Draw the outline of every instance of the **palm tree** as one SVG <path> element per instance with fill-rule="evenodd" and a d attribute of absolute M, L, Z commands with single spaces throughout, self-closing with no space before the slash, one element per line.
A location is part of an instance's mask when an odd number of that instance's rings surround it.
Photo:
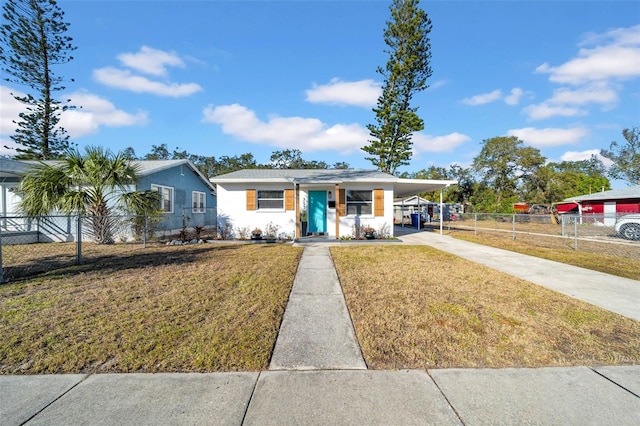
<path fill-rule="evenodd" d="M 20 191 L 22 199 L 18 208 L 30 218 L 49 214 L 54 211 L 60 211 L 69 214 L 75 213 L 90 216 L 89 226 L 93 232 L 94 241 L 99 244 L 110 244 L 114 242 L 114 231 L 116 220 L 113 215 L 114 210 L 136 211 L 139 215 L 156 212 L 159 208 L 159 194 L 155 191 L 132 191 L 138 176 L 138 168 L 122 153 L 115 154 L 107 149 L 92 146 L 85 148 L 84 155 L 75 149 L 69 150 L 61 160 L 52 162 L 40 162 L 29 170 L 21 182 Z"/>

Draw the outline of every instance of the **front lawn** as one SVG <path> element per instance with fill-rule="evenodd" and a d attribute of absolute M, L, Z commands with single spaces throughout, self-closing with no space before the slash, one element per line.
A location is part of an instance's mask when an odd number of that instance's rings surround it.
<path fill-rule="evenodd" d="M 59 270 L 32 280 L 0 285 L 0 374 L 140 372 L 191 372 L 259 370 L 267 368 L 302 250 L 285 244 L 263 245 L 207 245 L 172 247 L 166 246 L 134 250 L 128 245 L 101 246 L 102 257 L 93 258 L 91 263 Z"/>
<path fill-rule="evenodd" d="M 369 368 L 380 369 L 473 367 L 535 367 L 548 366 L 640 364 L 640 323 L 602 309 L 427 246 L 381 246 L 370 245 L 355 247 L 332 247 L 331 251 L 363 354 Z"/>

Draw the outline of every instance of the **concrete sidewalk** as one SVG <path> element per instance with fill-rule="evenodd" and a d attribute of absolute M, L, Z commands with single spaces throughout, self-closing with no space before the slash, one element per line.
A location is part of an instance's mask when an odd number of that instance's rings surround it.
<path fill-rule="evenodd" d="M 428 425 L 536 424 L 541 425 L 640 425 L 640 366 L 591 368 L 583 367 L 527 369 L 465 369 L 378 371 L 361 370 L 321 371 L 278 371 L 198 374 L 111 374 L 89 375 L 0 376 L 0 424 L 5 425 L 139 425 L 287 425 L 292 424 L 315 425 Z"/>
<path fill-rule="evenodd" d="M 460 369 L 377 371 L 366 370 L 327 244 L 306 244 L 274 351 L 269 371 L 201 374 L 194 373 L 0 376 L 0 425 L 120 425 L 124 424 L 281 425 L 295 424 L 314 425 L 383 425 L 428 424 L 433 425 L 540 424 L 587 425 L 640 425 L 640 366 L 600 367 L 569 367 L 530 369 Z M 636 312 L 616 299 L 625 295 L 630 301 L 640 300 L 632 288 L 638 281 L 623 282 L 614 277 L 601 277 L 607 286 L 614 280 L 615 292 L 603 292 L 596 286 L 585 291 L 579 271 L 508 252 L 490 250 L 433 233 L 421 232 L 400 237 L 405 243 L 430 245 L 471 259 L 532 281 L 575 283 L 569 291 L 582 295 L 597 291 L 597 305 L 609 304 L 617 310 Z M 507 263 L 521 265 L 506 271 Z"/>

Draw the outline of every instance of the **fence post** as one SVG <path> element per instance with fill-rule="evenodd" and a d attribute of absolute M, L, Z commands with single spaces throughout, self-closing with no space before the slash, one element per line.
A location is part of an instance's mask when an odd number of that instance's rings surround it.
<path fill-rule="evenodd" d="M 477 213 L 474 213 L 474 235 L 477 236 Z"/>
<path fill-rule="evenodd" d="M 3 272 L 2 253 L 3 250 L 2 245 L 2 238 L 1 236 L 2 232 L 0 229 L 0 283 L 1 285 L 4 281 L 3 276 Z"/>
<path fill-rule="evenodd" d="M 512 240 L 515 240 L 516 238 L 516 216 L 514 213 L 512 216 Z"/>
<path fill-rule="evenodd" d="M 577 251 L 578 251 L 578 222 L 576 219 L 578 218 L 574 218 L 574 250 Z"/>
<path fill-rule="evenodd" d="M 78 213 L 77 218 L 77 249 L 76 264 L 80 264 L 82 260 L 82 217 L 81 213 Z"/>
<path fill-rule="evenodd" d="M 143 217 L 143 248 L 146 248 L 147 228 L 147 217 L 146 213 Z"/>

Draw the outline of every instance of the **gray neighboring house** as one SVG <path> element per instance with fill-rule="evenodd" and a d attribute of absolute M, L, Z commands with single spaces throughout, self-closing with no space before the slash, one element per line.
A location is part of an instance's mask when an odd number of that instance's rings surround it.
<path fill-rule="evenodd" d="M 215 188 L 190 160 L 133 161 L 139 168 L 139 178 L 134 190 L 157 190 L 161 195 L 162 222 L 158 225 L 160 229 L 173 232 L 178 231 L 184 226 L 191 227 L 196 226 L 215 227 L 217 206 Z M 0 230 L 6 238 L 8 233 L 37 234 L 34 241 L 69 241 L 74 239 L 73 224 L 53 225 L 57 229 L 62 229 L 55 235 L 39 226 L 36 231 L 32 221 L 12 218 L 19 215 L 18 208 L 20 198 L 16 191 L 22 178 L 34 162 L 1 158 L 0 163 Z"/>
<path fill-rule="evenodd" d="M 0 217 L 12 216 L 16 214 L 18 204 L 20 199 L 16 192 L 22 178 L 31 164 L 6 158 L 0 158 Z"/>

